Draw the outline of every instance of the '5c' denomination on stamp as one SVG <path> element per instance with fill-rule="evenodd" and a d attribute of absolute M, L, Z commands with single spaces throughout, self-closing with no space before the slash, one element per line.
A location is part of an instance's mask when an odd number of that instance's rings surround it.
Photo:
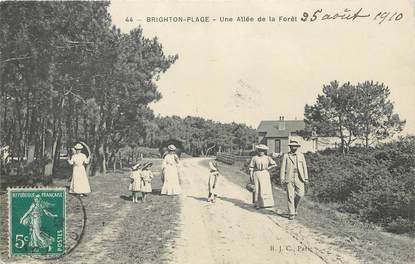
<path fill-rule="evenodd" d="M 8 190 L 9 210 L 9 256 L 30 255 L 59 255 L 64 254 L 65 248 L 65 188 L 38 188 L 34 189 L 20 188 L 14 188 Z"/>

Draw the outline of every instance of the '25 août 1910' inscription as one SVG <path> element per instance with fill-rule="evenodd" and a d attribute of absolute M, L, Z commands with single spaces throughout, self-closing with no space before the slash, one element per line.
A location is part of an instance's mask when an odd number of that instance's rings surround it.
<path fill-rule="evenodd" d="M 387 22 L 395 22 L 399 21 L 403 19 L 403 13 L 399 12 L 381 11 L 373 13 L 368 12 L 363 10 L 362 8 L 354 10 L 347 8 L 340 12 L 329 12 L 322 9 L 317 9 L 311 12 L 303 12 L 302 16 L 300 20 L 304 22 L 329 21 L 340 20 L 354 21 L 371 19 L 376 22 L 380 24 Z"/>

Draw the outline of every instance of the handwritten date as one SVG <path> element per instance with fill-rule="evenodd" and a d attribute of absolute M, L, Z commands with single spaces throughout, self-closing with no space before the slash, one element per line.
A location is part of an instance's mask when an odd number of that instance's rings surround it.
<path fill-rule="evenodd" d="M 346 8 L 341 12 L 331 13 L 323 11 L 323 9 L 317 9 L 312 12 L 303 12 L 301 19 L 302 22 L 328 21 L 339 20 L 358 21 L 356 20 L 368 19 L 373 17 L 373 21 L 378 22 L 376 23 L 381 24 L 384 22 L 400 21 L 403 17 L 403 14 L 398 12 L 390 12 L 382 11 L 375 14 L 368 13 L 363 11 L 363 8 L 361 8 L 356 11 Z"/>

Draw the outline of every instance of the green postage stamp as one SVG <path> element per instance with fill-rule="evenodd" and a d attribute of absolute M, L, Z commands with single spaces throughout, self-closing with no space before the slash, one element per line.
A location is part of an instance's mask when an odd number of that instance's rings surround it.
<path fill-rule="evenodd" d="M 60 255 L 64 254 L 65 248 L 65 208 L 65 199 L 66 193 L 64 188 L 13 188 L 8 190 L 9 220 L 9 256 L 36 255 Z"/>

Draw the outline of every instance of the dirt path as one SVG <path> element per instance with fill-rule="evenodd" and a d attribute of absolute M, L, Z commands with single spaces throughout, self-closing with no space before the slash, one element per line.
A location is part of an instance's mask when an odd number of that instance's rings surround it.
<path fill-rule="evenodd" d="M 312 231 L 294 221 L 290 221 L 270 211 L 253 209 L 251 203 L 251 193 L 221 177 L 218 189 L 220 198 L 214 205 L 206 202 L 207 191 L 208 169 L 199 164 L 201 160 L 195 159 L 183 160 L 183 186 L 181 222 L 181 235 L 176 241 L 172 263 L 188 264 L 199 263 L 222 263 L 226 264 L 243 263 L 360 263 L 349 252 L 345 252 L 330 243 L 330 239 Z"/>

